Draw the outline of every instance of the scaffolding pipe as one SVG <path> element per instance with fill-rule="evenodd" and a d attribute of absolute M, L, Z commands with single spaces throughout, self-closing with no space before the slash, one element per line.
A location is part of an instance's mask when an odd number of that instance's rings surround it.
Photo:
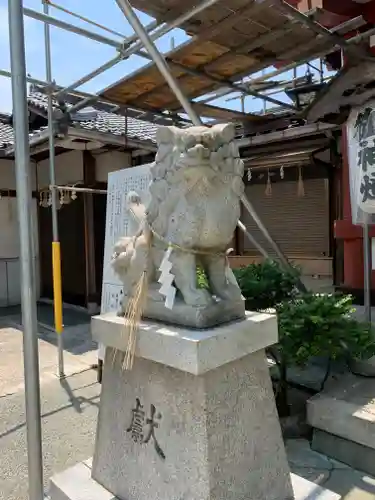
<path fill-rule="evenodd" d="M 74 90 L 69 95 L 77 99 L 86 99 L 90 98 L 92 101 L 96 101 L 99 109 L 103 109 L 107 112 L 114 113 L 124 116 L 123 108 L 106 99 L 94 94 L 87 93 L 82 91 Z M 156 123 L 159 118 L 165 120 L 171 121 L 176 118 L 182 122 L 187 122 L 187 120 L 176 115 L 168 115 L 161 112 L 132 108 L 131 108 L 134 113 L 132 117 L 135 118 L 142 119 L 141 116 L 150 114 Z M 46 81 L 41 80 L 29 77 L 25 79 L 30 83 L 39 86 L 41 92 L 48 94 L 48 89 L 51 88 L 60 90 L 61 87 L 57 86 L 54 82 L 50 87 Z M 2 76 L 11 79 L 11 72 L 9 71 L 0 69 L 0 76 Z M 129 108 L 126 108 L 126 114 L 129 114 Z M 136 112 L 140 113 L 137 116 Z"/>
<path fill-rule="evenodd" d="M 197 126 L 202 125 L 202 121 L 193 108 L 190 102 L 179 87 L 178 83 L 171 73 L 167 64 L 164 58 L 158 50 L 140 22 L 128 0 L 115 0 L 130 24 L 153 59 L 155 64 L 186 112 L 190 118 L 193 124 Z M 261 221 L 252 205 L 244 194 L 241 197 L 242 203 L 253 219 L 277 255 L 283 267 L 289 270 L 291 266 L 278 245 L 272 238 L 267 229 Z M 299 281 L 299 287 L 302 291 L 306 291 L 306 287 Z M 243 231 L 245 228 L 247 237 L 247 230 L 242 222 L 239 228 Z M 263 249 L 262 254 L 268 257 L 268 253 Z M 258 242 L 256 247 L 261 248 Z"/>
<path fill-rule="evenodd" d="M 49 0 L 44 0 L 49 6 L 67 14 L 89 24 L 121 38 L 122 39 L 127 38 L 128 41 L 135 40 L 134 34 L 128 38 L 123 34 L 115 31 L 107 27 L 89 19 L 77 13 L 75 13 L 64 7 L 54 3 Z M 154 29 L 159 25 L 158 21 L 153 21 L 148 25 L 147 25 L 145 30 L 150 31 Z"/>
<path fill-rule="evenodd" d="M 335 50 L 334 46 L 308 56 L 296 62 L 294 61 L 280 68 L 271 71 L 259 77 L 252 79 L 247 82 L 247 85 L 251 87 L 252 85 L 263 82 L 309 62 L 309 61 L 319 59 L 324 57 Z M 360 43 L 374 35 L 375 35 L 375 28 L 371 28 L 371 29 L 352 37 L 347 40 L 347 44 L 351 45 Z M 203 103 L 207 103 L 229 94 L 233 93 L 233 90 L 223 90 L 198 102 Z M 338 26 L 336 31 L 340 29 L 341 26 L 344 27 L 345 23 L 341 24 L 343 25 Z M 370 59 L 375 63 L 375 57 Z"/>
<path fill-rule="evenodd" d="M 83 187 L 71 186 L 51 185 L 49 187 L 50 191 L 51 190 L 55 189 L 61 191 L 78 192 L 94 194 L 107 194 L 107 190 L 97 189 L 85 188 Z"/>
<path fill-rule="evenodd" d="M 171 73 L 167 63 L 158 50 L 153 42 L 153 40 L 145 30 L 132 8 L 128 0 L 115 0 L 119 7 L 125 15 L 128 21 L 138 36 L 142 44 L 146 49 L 152 58 L 155 64 L 188 115 L 194 125 L 198 126 L 202 125 L 202 121 L 194 109 L 190 101 L 181 90 L 176 80 Z"/>
<path fill-rule="evenodd" d="M 113 47 L 117 49 L 120 53 L 113 58 L 96 69 L 60 91 L 55 96 L 70 92 L 86 83 L 114 66 L 123 60 L 135 54 L 148 60 L 152 59 L 149 55 L 141 50 L 143 44 L 139 43 L 129 47 L 129 44 L 137 38 L 133 36 L 125 39 L 122 43 L 118 41 L 89 31 L 48 15 L 45 10 L 43 14 L 28 8 L 24 8 L 24 12 L 26 16 L 45 23 L 74 33 Z M 153 41 L 164 35 L 198 13 L 205 8 L 217 2 L 219 0 L 207 0 L 189 12 L 184 14 L 168 25 L 162 24 L 150 37 Z M 263 98 L 275 104 L 293 109 L 295 107 L 287 103 L 263 96 L 254 90 L 240 87 L 235 84 L 228 81 L 223 81 L 210 75 L 206 75 L 201 71 L 202 76 L 206 76 L 216 83 L 246 93 L 255 97 Z M 198 74 L 200 72 L 173 62 L 174 65 L 194 74 Z M 146 31 L 151 31 L 155 29 L 155 23 L 151 23 L 146 29 Z M 83 108 L 79 107 L 73 111 Z M 85 105 L 90 101 L 86 101 Z"/>
<path fill-rule="evenodd" d="M 114 66 L 120 62 L 126 57 L 125 54 L 119 54 L 105 63 L 88 74 L 82 77 L 68 86 L 62 89 L 55 94 L 56 99 L 57 98 L 72 91 L 88 82 L 101 74 Z M 75 106 L 70 109 L 70 112 L 74 112 L 79 110 L 86 106 L 86 102 L 82 107 L 81 105 L 85 101 L 81 101 L 83 102 Z M 87 103 L 92 99 L 89 97 Z"/>
<path fill-rule="evenodd" d="M 57 338 L 58 356 L 58 376 L 63 379 L 65 375 L 64 370 L 63 333 L 62 283 L 61 282 L 61 252 L 58 228 L 57 203 L 57 193 L 56 189 L 51 189 L 51 204 L 52 226 L 52 268 L 55 330 Z M 49 87 L 48 98 L 48 106 L 47 110 L 48 116 L 49 148 L 49 170 L 50 182 L 53 186 L 56 182 L 55 177 L 55 146 L 52 89 Z M 50 27 L 48 23 L 44 23 L 44 30 L 45 55 L 46 73 L 46 77 L 48 85 L 52 84 L 51 50 L 50 37 Z M 49 8 L 48 3 L 42 0 L 44 13 L 48 15 Z"/>
<path fill-rule="evenodd" d="M 281 107 L 290 109 L 294 110 L 297 108 L 295 106 L 285 102 L 270 97 L 266 94 L 262 94 L 256 90 L 254 90 L 242 84 L 234 83 L 230 81 L 218 78 L 204 71 L 189 68 L 179 63 L 171 61 L 167 59 L 168 63 L 182 70 L 195 76 L 201 76 L 211 81 L 217 85 L 221 87 L 228 87 L 233 91 L 237 91 L 247 95 L 263 99 Z"/>
<path fill-rule="evenodd" d="M 44 12 L 44 13 L 39 12 L 25 7 L 23 10 L 24 14 L 28 17 L 42 22 L 45 24 L 51 25 L 87 38 L 113 47 L 118 49 L 119 42 L 110 38 L 104 36 L 79 27 L 66 22 L 48 15 Z M 48 3 L 43 2 L 45 7 Z"/>
<path fill-rule="evenodd" d="M 240 221 L 239 220 L 237 224 L 239 228 L 254 247 L 254 248 L 258 250 L 263 257 L 267 259 L 268 258 L 268 254 L 265 250 L 256 240 L 249 232 L 244 224 Z"/>
<path fill-rule="evenodd" d="M 141 24 L 141 27 L 151 42 L 151 43 L 179 26 L 208 7 L 213 5 L 219 1 L 217 0 L 204 0 L 202 3 L 178 17 L 166 25 L 162 25 L 151 34 L 149 35 L 143 26 Z M 122 60 L 129 57 L 134 54 L 142 55 L 142 53 L 138 54 L 144 46 L 143 42 L 141 41 L 136 43 L 127 49 L 121 52 L 119 61 L 117 58 L 112 59 L 109 63 L 114 63 L 107 67 L 103 71 L 116 64 Z M 88 98 L 80 103 L 72 107 L 73 112 L 84 108 L 92 100 Z M 60 95 L 76 87 L 78 85 L 73 84 L 57 93 Z M 97 93 L 100 94 L 108 89 L 106 87 Z M 88 78 L 91 75 L 87 75 Z"/>
<path fill-rule="evenodd" d="M 16 186 L 20 244 L 22 317 L 23 331 L 23 345 L 27 446 L 28 464 L 29 500 L 43 500 L 43 475 L 41 425 L 39 368 L 37 318 L 33 253 L 32 222 L 32 188 L 30 180 L 30 164 L 27 97 L 24 27 L 22 10 L 23 0 L 8 0 L 9 32 L 10 55 L 12 78 L 12 93 L 15 140 L 15 158 Z"/>
<path fill-rule="evenodd" d="M 337 46 L 345 50 L 350 51 L 360 57 L 364 55 L 362 49 L 358 47 L 354 47 L 349 44 L 349 40 L 344 39 L 344 38 L 335 32 L 329 30 L 305 14 L 295 8 L 284 0 L 279 0 L 277 4 L 284 12 L 291 15 L 295 19 L 308 27 L 318 35 L 320 35 L 333 42 Z"/>
<path fill-rule="evenodd" d="M 119 51 L 123 51 L 133 43 L 136 41 L 137 37 L 133 35 L 129 37 L 125 37 L 122 41 L 115 40 L 76 26 L 51 16 L 28 8 L 24 8 L 24 13 L 26 16 L 44 23 L 85 37 L 114 48 Z M 147 32 L 154 31 L 157 26 L 161 29 L 167 28 L 165 23 L 163 23 L 159 26 L 155 20 L 146 27 Z M 140 57 L 144 57 L 148 59 L 147 54 L 140 52 L 136 52 Z M 42 0 L 43 4 L 51 5 L 48 1 Z M 102 29 L 106 29 L 105 27 L 92 23 L 98 26 Z M 92 22 L 84 18 L 82 18 L 87 22 Z M 68 11 L 71 15 L 75 15 L 75 14 Z"/>
<path fill-rule="evenodd" d="M 37 79 L 30 77 L 28 77 L 27 76 L 26 81 L 32 84 L 43 86 L 47 86 L 47 82 Z M 12 77 L 12 75 L 10 71 L 4 70 L 0 70 L 0 76 L 2 76 L 11 79 Z"/>

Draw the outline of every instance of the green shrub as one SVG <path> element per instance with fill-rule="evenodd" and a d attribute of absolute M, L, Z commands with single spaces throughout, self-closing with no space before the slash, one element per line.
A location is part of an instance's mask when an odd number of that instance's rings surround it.
<path fill-rule="evenodd" d="M 283 270 L 278 263 L 271 260 L 266 260 L 258 264 L 252 264 L 242 268 L 233 270 L 242 292 L 246 300 L 247 308 L 251 310 L 262 310 L 275 307 L 282 302 L 291 299 L 296 293 L 296 284 L 300 276 L 300 272 L 297 268 L 293 268 L 289 271 Z"/>
<path fill-rule="evenodd" d="M 300 276 L 299 270 L 294 268 L 286 272 L 278 263 L 269 260 L 258 264 L 254 264 L 234 271 L 243 294 L 246 299 L 247 308 L 253 310 L 276 309 L 279 327 L 279 344 L 267 350 L 277 363 L 279 370 L 279 382 L 276 392 L 276 400 L 280 416 L 289 415 L 287 374 L 288 368 L 294 365 L 305 365 L 314 357 L 326 357 L 328 361 L 326 376 L 321 382 L 323 388 L 330 371 L 331 361 L 340 358 L 366 359 L 375 354 L 375 337 L 371 325 L 360 322 L 352 316 L 354 310 L 351 296 L 308 293 L 302 294 L 297 289 L 297 282 Z"/>
<path fill-rule="evenodd" d="M 279 344 L 273 348 L 269 350 L 277 364 L 279 369 L 279 384 L 275 394 L 280 417 L 289 415 L 287 373 L 289 367 L 295 365 L 306 365 L 312 357 L 326 357 L 328 361 L 325 377 L 320 382 L 322 391 L 329 375 L 332 360 L 353 358 L 358 359 L 367 359 L 375 354 L 374 334 L 371 325 L 359 321 L 352 317 L 353 310 L 352 303 L 352 297 L 335 294 L 329 295 L 306 293 L 281 303 L 276 306 L 279 328 Z"/>
<path fill-rule="evenodd" d="M 277 305 L 277 310 L 279 326 L 279 348 L 282 360 L 289 365 L 294 364 L 305 365 L 311 357 L 323 356 L 333 360 L 349 356 L 356 358 L 367 358 L 375 354 L 374 334 L 371 325 L 359 321 L 352 317 L 353 308 L 352 297 L 335 294 L 329 295 L 307 293 Z"/>
<path fill-rule="evenodd" d="M 198 288 L 208 289 L 209 287 L 208 280 L 205 272 L 203 268 L 199 266 L 198 265 L 196 273 L 197 275 L 197 284 Z"/>

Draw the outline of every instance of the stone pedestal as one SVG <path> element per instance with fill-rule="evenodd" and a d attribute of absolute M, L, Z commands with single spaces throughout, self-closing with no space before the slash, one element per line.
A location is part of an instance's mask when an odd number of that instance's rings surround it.
<path fill-rule="evenodd" d="M 294 477 L 295 497 L 275 405 L 264 349 L 277 341 L 277 320 L 270 314 L 248 313 L 245 320 L 204 331 L 197 331 L 147 322 L 142 323 L 139 330 L 135 363 L 132 371 L 122 370 L 122 361 L 127 342 L 123 319 L 110 314 L 93 318 L 92 329 L 94 339 L 107 346 L 94 458 L 92 464 L 81 464 L 54 477 L 51 482 L 51 500 L 274 500 L 311 499 L 312 486 Z"/>
<path fill-rule="evenodd" d="M 107 345 L 101 403 L 92 473 L 93 478 L 120 499 L 127 500 L 181 499 L 188 500 L 223 499 L 288 500 L 293 497 L 289 471 L 274 401 L 264 348 L 278 341 L 276 318 L 267 314 L 249 313 L 244 321 L 204 331 L 195 331 L 153 323 L 143 323 L 139 331 L 137 356 L 132 371 L 122 371 L 122 352 L 126 347 L 124 320 L 111 316 L 93 318 L 92 329 L 94 339 Z"/>

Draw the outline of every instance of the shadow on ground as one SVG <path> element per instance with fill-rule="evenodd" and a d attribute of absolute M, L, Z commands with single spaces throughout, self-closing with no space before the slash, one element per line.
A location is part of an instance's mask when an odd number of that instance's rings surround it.
<path fill-rule="evenodd" d="M 331 491 L 340 495 L 341 500 L 375 500 L 375 479 L 364 473 L 353 469 L 342 463 L 311 450 L 308 440 L 296 440 L 288 440 L 286 447 L 291 471 L 298 475 L 330 490 Z M 311 500 L 315 499 L 318 500 L 319 496 L 313 496 Z"/>
<path fill-rule="evenodd" d="M 90 325 L 91 317 L 88 312 L 78 310 L 68 307 L 64 307 L 63 312 L 63 321 L 64 325 L 63 340 L 64 350 L 74 355 L 80 355 L 97 350 L 97 344 L 92 341 L 90 329 Z M 57 337 L 54 328 L 54 317 L 53 304 L 39 302 L 37 305 L 38 331 L 39 338 L 53 345 L 57 345 Z M 0 319 L 10 325 L 21 326 L 22 322 L 21 306 L 12 306 L 14 307 L 0 308 Z"/>

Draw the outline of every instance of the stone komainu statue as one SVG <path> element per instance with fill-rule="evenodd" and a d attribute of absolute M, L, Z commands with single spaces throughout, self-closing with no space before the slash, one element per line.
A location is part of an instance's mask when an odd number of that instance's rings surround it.
<path fill-rule="evenodd" d="M 144 314 L 149 317 L 147 303 L 155 302 L 164 308 L 164 296 L 173 290 L 176 295 L 173 308 L 169 302 L 173 321 L 180 324 L 184 308 L 202 309 L 216 307 L 216 316 L 224 303 L 241 303 L 241 316 L 245 313 L 240 290 L 228 265 L 227 254 L 240 214 L 240 199 L 244 189 L 243 180 L 244 166 L 234 139 L 234 126 L 229 124 L 181 129 L 174 127 L 161 127 L 157 133 L 158 152 L 152 170 L 150 189 L 151 200 L 147 208 L 142 205 L 139 196 L 134 192 L 128 194 L 128 208 L 140 225 L 135 237 L 122 238 L 115 246 L 112 265 L 124 284 L 124 297 L 122 313 L 126 312 L 130 301 L 136 295 L 145 297 Z M 197 266 L 203 269 L 207 277 L 208 288 L 198 288 L 197 283 Z M 142 294 L 138 285 L 143 280 Z"/>

